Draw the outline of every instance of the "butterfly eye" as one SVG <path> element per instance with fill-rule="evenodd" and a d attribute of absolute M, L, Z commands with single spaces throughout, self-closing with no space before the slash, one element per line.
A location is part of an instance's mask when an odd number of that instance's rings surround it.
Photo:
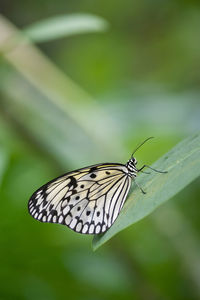
<path fill-rule="evenodd" d="M 137 162 L 136 158 L 132 157 L 132 161 L 135 166 L 137 163 Z"/>

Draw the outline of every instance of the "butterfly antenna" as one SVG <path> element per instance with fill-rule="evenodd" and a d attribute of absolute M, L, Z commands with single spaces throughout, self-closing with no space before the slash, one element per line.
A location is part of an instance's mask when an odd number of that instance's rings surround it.
<path fill-rule="evenodd" d="M 150 137 L 146 139 L 140 144 L 139 144 L 133 152 L 131 156 L 132 158 L 134 154 L 144 143 L 145 143 L 149 140 L 155 137 Z"/>

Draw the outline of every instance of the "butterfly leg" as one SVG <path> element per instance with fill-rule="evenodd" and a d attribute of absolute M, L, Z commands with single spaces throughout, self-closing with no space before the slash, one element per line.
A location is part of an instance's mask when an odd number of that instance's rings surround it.
<path fill-rule="evenodd" d="M 140 187 L 136 181 L 134 181 L 137 186 L 141 191 L 144 195 L 145 194 L 147 193 Z"/>
<path fill-rule="evenodd" d="M 147 165 L 143 165 L 139 170 L 138 168 L 138 172 L 142 171 L 145 167 L 149 168 L 154 171 L 160 173 L 167 173 L 167 171 L 163 171 L 157 170 Z"/>

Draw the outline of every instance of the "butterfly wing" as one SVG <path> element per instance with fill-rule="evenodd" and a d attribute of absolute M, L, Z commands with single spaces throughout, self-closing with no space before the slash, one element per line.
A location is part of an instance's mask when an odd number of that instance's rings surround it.
<path fill-rule="evenodd" d="M 30 199 L 28 205 L 30 214 L 36 219 L 42 222 L 47 222 L 63 224 L 78 232 L 86 234 L 98 234 L 106 231 L 113 223 L 116 219 L 124 203 L 131 185 L 131 179 L 128 175 L 128 171 L 126 166 L 121 164 L 109 164 L 103 164 L 95 165 L 72 172 L 68 173 L 53 180 L 43 186 L 34 193 Z"/>

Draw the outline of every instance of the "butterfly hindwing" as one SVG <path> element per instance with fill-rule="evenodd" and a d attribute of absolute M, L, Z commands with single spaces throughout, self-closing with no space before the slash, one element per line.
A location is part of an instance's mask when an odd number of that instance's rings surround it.
<path fill-rule="evenodd" d="M 36 191 L 29 200 L 29 212 L 34 218 L 42 222 L 48 222 L 66 225 L 77 232 L 88 234 L 96 234 L 104 232 L 111 226 L 116 219 L 123 205 L 131 185 L 131 179 L 128 175 L 128 171 L 126 166 L 121 164 L 99 164 L 68 173 L 51 181 Z"/>

